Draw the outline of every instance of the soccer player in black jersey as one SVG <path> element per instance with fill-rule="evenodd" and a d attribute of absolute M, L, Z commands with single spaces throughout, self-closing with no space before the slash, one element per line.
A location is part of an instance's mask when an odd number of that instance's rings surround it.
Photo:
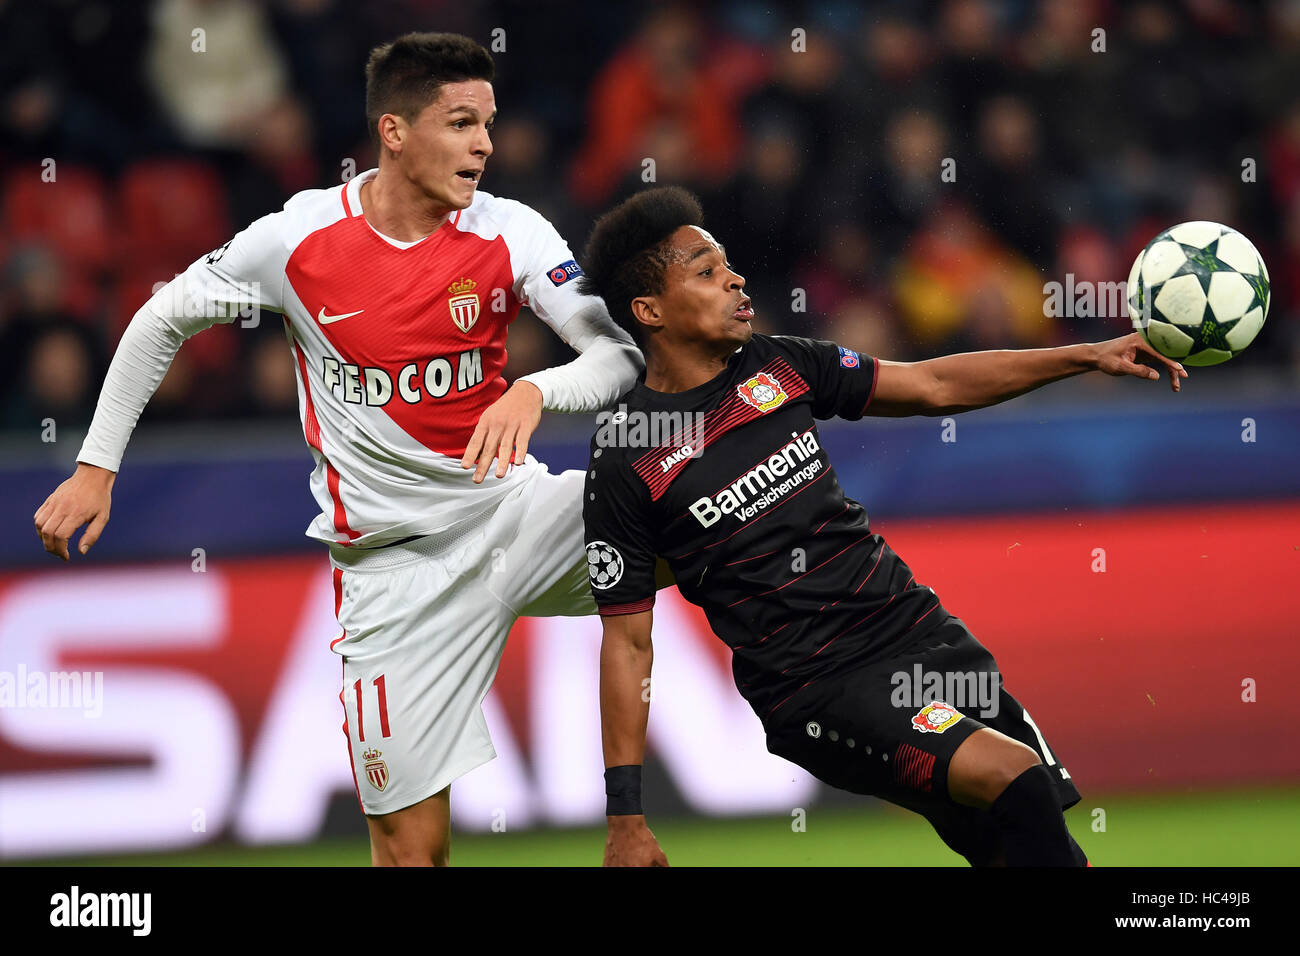
<path fill-rule="evenodd" d="M 876 532 L 861 505 L 845 496 L 818 436 L 816 419 L 951 414 L 994 404 L 1089 369 L 1158 380 L 1160 372 L 1137 361 L 1139 354 L 1167 366 L 1175 392 L 1186 371 L 1149 348 L 1137 333 L 1109 341 L 1046 349 L 967 353 L 908 364 L 879 360 L 824 341 L 754 333 L 751 304 L 720 243 L 703 229 L 699 203 L 685 190 L 659 187 L 634 196 L 598 220 L 584 258 L 586 291 L 603 296 L 613 317 L 631 332 L 647 359 L 644 377 L 602 421 L 592 444 L 584 510 L 590 577 L 603 622 L 600 691 L 608 804 L 607 865 L 668 865 L 641 812 L 640 775 L 646 734 L 656 564 L 666 560 L 685 599 L 703 608 L 714 632 L 732 649 L 735 684 L 763 723 L 769 748 L 836 788 L 877 796 L 926 816 L 944 842 L 974 865 L 1086 865 L 1086 858 L 1067 830 L 1062 812 L 1080 800 L 1072 780 L 1023 707 L 1004 689 L 993 657 Z M 898 696 L 898 675 L 945 674 L 952 688 L 992 688 L 977 702 Z"/>

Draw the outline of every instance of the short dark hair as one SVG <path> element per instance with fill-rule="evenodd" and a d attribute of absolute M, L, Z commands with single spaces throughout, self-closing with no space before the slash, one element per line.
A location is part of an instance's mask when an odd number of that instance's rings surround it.
<path fill-rule="evenodd" d="M 453 33 L 412 32 L 372 49 L 366 68 L 366 119 L 373 143 L 379 147 L 378 121 L 383 114 L 392 113 L 411 123 L 435 99 L 442 85 L 476 78 L 490 82 L 494 79 L 494 62 L 487 49 L 468 37 Z"/>
<path fill-rule="evenodd" d="M 581 265 L 585 273 L 578 283 L 578 291 L 602 297 L 617 325 L 628 331 L 639 346 L 644 344 L 644 331 L 630 308 L 632 300 L 641 296 L 661 294 L 664 290 L 665 271 L 669 263 L 667 239 L 681 226 L 703 226 L 703 213 L 698 199 L 682 187 L 659 187 L 640 192 L 608 211 L 598 219 L 586 244 Z"/>

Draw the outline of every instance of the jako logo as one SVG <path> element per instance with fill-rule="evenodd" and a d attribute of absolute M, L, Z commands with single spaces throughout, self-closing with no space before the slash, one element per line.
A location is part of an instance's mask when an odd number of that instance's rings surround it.
<path fill-rule="evenodd" d="M 668 472 L 674 465 L 683 460 L 694 456 L 694 451 L 692 446 L 688 444 L 660 461 L 660 467 L 663 472 Z"/>
<path fill-rule="evenodd" d="M 148 936 L 151 931 L 151 893 L 93 893 L 81 894 L 77 885 L 72 885 L 70 893 L 55 893 L 51 898 L 50 924 L 55 927 L 112 927 L 131 926 L 135 936 Z"/>

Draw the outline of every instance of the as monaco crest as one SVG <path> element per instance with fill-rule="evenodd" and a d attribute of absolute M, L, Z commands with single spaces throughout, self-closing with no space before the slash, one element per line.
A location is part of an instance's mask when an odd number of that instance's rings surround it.
<path fill-rule="evenodd" d="M 364 766 L 365 775 L 370 783 L 379 791 L 383 791 L 389 779 L 389 773 L 385 762 L 380 759 L 382 753 L 371 748 L 362 753 L 366 762 Z"/>
<path fill-rule="evenodd" d="M 750 405 L 765 413 L 783 404 L 788 396 L 776 378 L 763 372 L 758 372 L 755 376 L 736 387 L 740 398 Z"/>
<path fill-rule="evenodd" d="M 473 292 L 477 284 L 473 279 L 461 278 L 448 287 L 448 292 L 451 296 L 448 304 L 452 320 L 461 333 L 468 333 L 479 317 L 480 303 L 478 295 Z"/>

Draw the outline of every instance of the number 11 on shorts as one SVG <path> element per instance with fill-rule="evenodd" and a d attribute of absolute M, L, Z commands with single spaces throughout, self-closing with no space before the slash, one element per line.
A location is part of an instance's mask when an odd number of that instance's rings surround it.
<path fill-rule="evenodd" d="M 391 737 L 387 708 L 385 681 L 385 675 L 380 674 L 372 683 L 377 688 L 381 735 L 385 738 Z M 358 739 L 361 743 L 365 741 L 363 714 L 363 695 L 361 678 L 354 681 L 354 689 L 356 697 L 357 725 Z"/>

